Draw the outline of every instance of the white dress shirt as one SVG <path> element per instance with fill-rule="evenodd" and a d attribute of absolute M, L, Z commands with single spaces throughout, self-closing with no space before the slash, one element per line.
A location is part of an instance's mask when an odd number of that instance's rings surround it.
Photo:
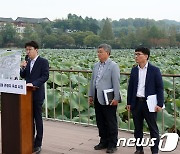
<path fill-rule="evenodd" d="M 145 84 L 147 71 L 148 63 L 148 61 L 145 66 L 143 67 L 145 68 L 140 68 L 139 64 L 138 67 L 138 74 L 139 72 L 138 82 L 137 95 L 135 96 L 140 97 L 145 97 Z"/>
<path fill-rule="evenodd" d="M 37 55 L 32 61 L 31 59 L 30 66 L 30 74 L 31 72 L 35 62 L 37 59 L 39 55 Z"/>
<path fill-rule="evenodd" d="M 104 71 L 104 66 L 106 65 L 107 61 L 106 59 L 106 61 L 102 63 L 100 61 L 100 65 L 99 66 L 97 75 L 96 80 L 96 87 L 98 83 L 100 79 L 100 78 L 102 75 L 103 69 Z"/>

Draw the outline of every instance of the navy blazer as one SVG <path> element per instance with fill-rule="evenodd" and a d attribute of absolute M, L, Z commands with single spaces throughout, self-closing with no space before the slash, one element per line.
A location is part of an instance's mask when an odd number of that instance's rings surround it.
<path fill-rule="evenodd" d="M 157 95 L 157 100 L 158 104 L 157 105 L 161 107 L 163 107 L 164 101 L 164 91 L 162 78 L 160 70 L 156 67 L 149 63 L 148 62 L 147 75 L 146 73 L 145 90 L 145 98 L 148 99 L 146 98 L 150 95 Z M 138 66 L 132 68 L 129 81 L 127 99 L 127 104 L 130 105 L 132 110 L 135 106 L 136 104 L 136 97 L 138 85 L 138 79 L 139 73 Z"/>
<path fill-rule="evenodd" d="M 39 56 L 36 60 L 32 69 L 32 70 L 30 74 L 30 61 L 28 61 L 28 63 L 25 69 L 21 69 L 20 74 L 20 76 L 26 80 L 26 83 L 32 83 L 34 87 L 35 86 L 38 87 L 33 93 L 33 101 L 43 101 L 45 98 L 45 92 L 44 83 L 48 80 L 49 76 L 49 64 L 47 60 Z"/>

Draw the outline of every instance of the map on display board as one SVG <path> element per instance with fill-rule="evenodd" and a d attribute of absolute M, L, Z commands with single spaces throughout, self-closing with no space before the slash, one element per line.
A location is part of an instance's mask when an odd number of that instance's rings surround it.
<path fill-rule="evenodd" d="M 20 70 L 21 56 L 21 51 L 13 50 L 0 50 L 0 79 L 5 79 L 18 80 L 20 75 L 19 72 L 20 74 Z"/>

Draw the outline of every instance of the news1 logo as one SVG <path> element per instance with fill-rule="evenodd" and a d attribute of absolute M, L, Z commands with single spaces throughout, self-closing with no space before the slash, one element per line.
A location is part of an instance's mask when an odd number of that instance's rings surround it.
<path fill-rule="evenodd" d="M 159 146 L 159 150 L 163 152 L 170 152 L 176 149 L 178 143 L 179 135 L 176 133 L 166 133 L 162 135 L 160 139 Z M 118 138 L 117 147 L 121 146 L 120 145 L 122 140 L 122 145 L 123 147 L 127 146 L 129 147 L 140 146 L 147 147 L 147 146 L 151 147 L 155 145 L 156 138 L 142 138 L 142 140 L 139 139 L 141 138 L 134 139 L 136 138 L 130 138 L 128 139 L 124 138 L 120 138 L 119 140 Z"/>
<path fill-rule="evenodd" d="M 172 151 L 176 149 L 178 143 L 179 135 L 176 133 L 166 133 L 162 135 L 159 143 L 159 150 L 163 152 L 168 152 Z M 166 138 L 165 141 L 162 139 L 165 138 Z M 164 146 L 163 145 L 164 142 Z"/>

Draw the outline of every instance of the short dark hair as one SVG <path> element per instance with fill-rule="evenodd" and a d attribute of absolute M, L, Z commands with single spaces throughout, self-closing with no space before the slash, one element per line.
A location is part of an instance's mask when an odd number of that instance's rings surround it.
<path fill-rule="evenodd" d="M 25 43 L 25 48 L 28 46 L 35 47 L 33 48 L 38 49 L 39 48 L 38 43 L 34 41 L 30 41 L 30 42 Z"/>
<path fill-rule="evenodd" d="M 139 47 L 135 49 L 135 52 L 141 52 L 146 55 L 148 55 L 148 59 L 147 60 L 149 59 L 150 53 L 150 49 L 145 47 Z"/>
<path fill-rule="evenodd" d="M 108 52 L 110 56 L 111 52 L 112 47 L 110 45 L 106 44 L 100 44 L 98 47 L 98 49 L 102 48 L 107 52 Z"/>

